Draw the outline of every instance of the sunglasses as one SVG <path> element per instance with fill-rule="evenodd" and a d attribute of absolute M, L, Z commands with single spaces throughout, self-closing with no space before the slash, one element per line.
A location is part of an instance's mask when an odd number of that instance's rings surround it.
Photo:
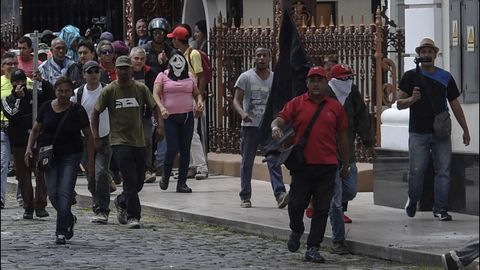
<path fill-rule="evenodd" d="M 101 71 L 97 68 L 93 68 L 88 70 L 85 72 L 88 74 L 96 73 L 97 74 Z"/>
<path fill-rule="evenodd" d="M 156 29 L 158 30 L 153 30 L 152 33 L 154 35 L 165 35 L 166 32 L 162 30 L 160 30 Z"/>
<path fill-rule="evenodd" d="M 104 55 L 109 55 L 113 53 L 113 50 L 112 49 L 109 49 L 105 50 L 101 50 L 100 53 Z"/>

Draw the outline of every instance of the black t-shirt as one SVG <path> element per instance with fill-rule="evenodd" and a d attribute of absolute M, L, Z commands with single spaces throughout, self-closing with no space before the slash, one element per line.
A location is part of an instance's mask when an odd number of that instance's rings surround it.
<path fill-rule="evenodd" d="M 433 122 L 435 115 L 443 111 L 448 110 L 447 101 L 454 101 L 460 94 L 454 79 L 449 72 L 437 67 L 433 73 L 429 73 L 421 69 L 421 76 L 418 76 L 415 69 L 407 71 L 403 76 L 400 82 L 399 88 L 410 96 L 412 95 L 414 85 L 415 86 L 420 86 L 421 99 L 413 104 L 410 108 L 409 117 L 409 132 L 420 133 L 433 133 Z"/>
<path fill-rule="evenodd" d="M 80 130 L 89 126 L 89 121 L 88 116 L 84 108 L 80 105 L 76 103 L 71 103 L 71 110 L 61 127 L 53 147 L 54 155 L 64 155 L 68 154 L 79 153 L 83 151 L 83 144 Z M 65 114 L 67 110 L 57 113 L 52 109 L 51 101 L 43 103 L 40 108 L 37 117 L 37 122 L 42 123 L 43 127 L 39 139 L 39 145 L 43 146 L 51 144 L 58 125 Z"/>

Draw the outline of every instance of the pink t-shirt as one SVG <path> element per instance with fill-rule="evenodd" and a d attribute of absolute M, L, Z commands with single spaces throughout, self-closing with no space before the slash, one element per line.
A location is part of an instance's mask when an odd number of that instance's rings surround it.
<path fill-rule="evenodd" d="M 32 78 L 33 74 L 33 58 L 29 61 L 27 62 L 23 61 L 20 56 L 17 56 L 18 66 L 18 68 L 23 70 L 25 73 L 27 77 Z M 39 60 L 38 62 L 38 66 L 37 67 L 41 64 L 43 63 Z"/>
<path fill-rule="evenodd" d="M 160 97 L 165 108 L 168 110 L 169 114 L 176 114 L 185 113 L 193 111 L 193 88 L 196 83 L 195 79 L 191 73 L 189 73 L 189 78 L 181 80 L 175 81 L 171 80 L 168 76 L 168 70 L 159 73 L 155 81 L 155 84 L 163 84 L 163 95 Z"/>

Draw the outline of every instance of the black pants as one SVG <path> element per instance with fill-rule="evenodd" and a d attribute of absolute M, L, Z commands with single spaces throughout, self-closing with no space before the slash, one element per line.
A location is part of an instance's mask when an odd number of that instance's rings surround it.
<path fill-rule="evenodd" d="M 140 220 L 141 214 L 141 207 L 138 194 L 142 189 L 144 184 L 146 155 L 145 147 L 136 147 L 120 145 L 112 145 L 112 151 L 115 162 L 123 176 L 123 192 L 116 197 L 120 207 L 127 209 L 127 219 L 135 218 Z"/>
<path fill-rule="evenodd" d="M 307 242 L 307 247 L 319 247 L 323 240 L 331 201 L 334 191 L 337 165 L 308 165 L 299 172 L 292 173 L 292 181 L 289 192 L 290 198 L 288 206 L 288 210 L 290 221 L 290 227 L 292 231 L 303 233 L 305 229 L 303 221 L 304 212 L 310 201 L 311 196 L 313 195 L 313 214 L 309 236 Z"/>

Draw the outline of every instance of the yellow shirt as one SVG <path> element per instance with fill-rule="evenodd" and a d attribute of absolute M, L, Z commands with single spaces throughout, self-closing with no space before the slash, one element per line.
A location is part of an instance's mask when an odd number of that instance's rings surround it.
<path fill-rule="evenodd" d="M 191 47 L 190 47 L 185 51 L 184 56 L 186 58 L 188 66 L 190 72 L 195 75 L 195 80 L 196 78 L 198 82 L 198 74 L 203 72 L 201 56 L 199 52 Z"/>

